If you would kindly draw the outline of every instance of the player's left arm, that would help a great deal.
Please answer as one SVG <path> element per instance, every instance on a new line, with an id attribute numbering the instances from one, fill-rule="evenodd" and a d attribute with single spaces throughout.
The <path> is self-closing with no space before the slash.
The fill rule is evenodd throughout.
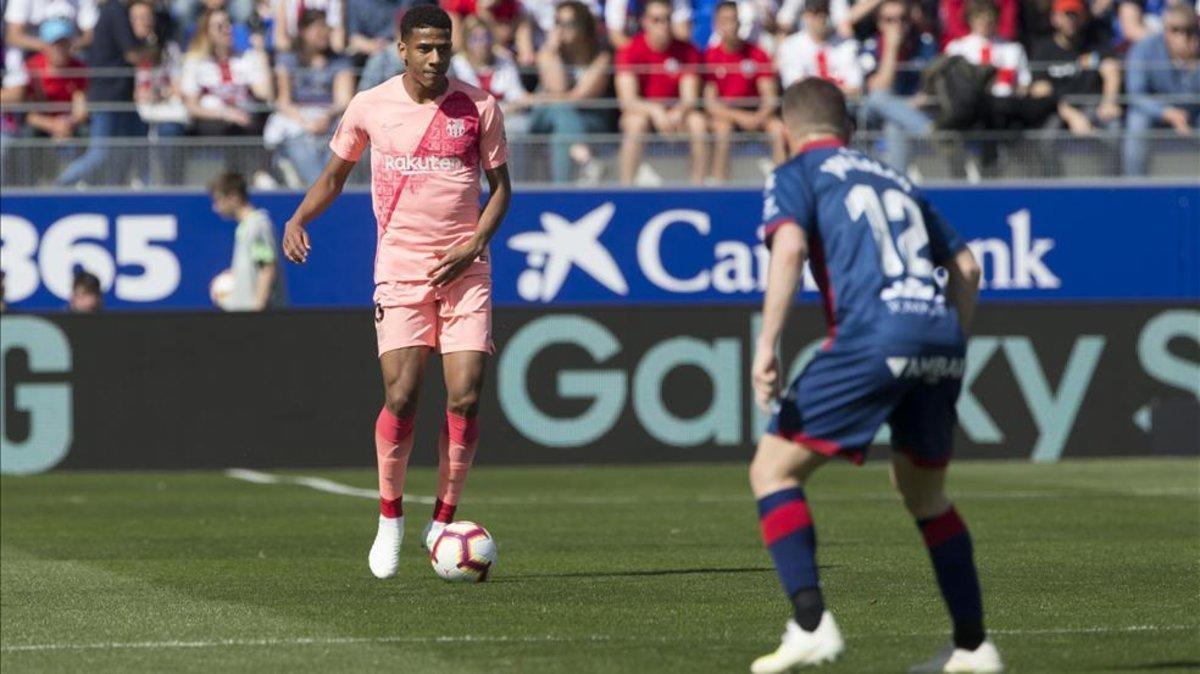
<path id="1" fill-rule="evenodd" d="M 439 253 L 440 261 L 430 272 L 432 286 L 441 286 L 450 283 L 468 269 L 475 260 L 486 251 L 489 242 L 498 229 L 509 208 L 512 192 L 511 180 L 506 163 L 484 170 L 489 184 L 489 197 L 482 211 L 475 233 L 468 241 Z"/>
<path id="2" fill-rule="evenodd" d="M 763 306 L 761 331 L 758 338 L 752 372 L 752 376 L 756 402 L 764 412 L 770 412 L 771 401 L 778 397 L 781 384 L 777 347 L 798 286 L 807 256 L 806 234 L 796 222 L 786 222 L 773 231 L 770 241 L 770 258 L 767 283 Z"/>
<path id="3" fill-rule="evenodd" d="M 277 264 L 274 262 L 259 266 L 256 278 L 255 302 L 254 307 L 255 311 L 262 311 L 267 308 L 270 298 L 271 292 L 277 272 Z"/>

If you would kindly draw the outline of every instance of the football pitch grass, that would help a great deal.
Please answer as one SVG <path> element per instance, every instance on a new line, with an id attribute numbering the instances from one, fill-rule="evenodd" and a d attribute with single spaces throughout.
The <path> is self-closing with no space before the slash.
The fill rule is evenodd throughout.
<path id="1" fill-rule="evenodd" d="M 311 487 L 338 488 L 326 482 L 261 484 L 215 472 L 159 473 L 61 473 L 0 480 L 0 666 L 6 671 L 206 671 L 585 672 L 742 672 L 754 657 L 774 648 L 789 611 L 758 535 L 756 512 L 740 464 L 667 467 L 476 468 L 458 516 L 485 524 L 498 540 L 500 557 L 494 578 L 482 585 L 450 585 L 435 577 L 417 539 L 431 506 L 410 502 L 400 574 L 379 582 L 367 571 L 366 554 L 375 533 L 374 471 L 342 470 L 270 473 L 318 477 L 363 491 L 340 495 Z M 1176 460 L 1077 460 L 1051 466 L 1014 462 L 957 462 L 951 470 L 950 490 L 973 533 L 984 586 L 988 626 L 1012 671 L 1186 671 L 1200 668 L 1200 461 Z M 947 643 L 947 621 L 918 532 L 890 490 L 884 462 L 860 468 L 833 464 L 815 477 L 808 490 L 819 538 L 819 559 L 826 595 L 847 639 L 847 652 L 828 672 L 901 671 Z M 430 495 L 435 474 L 423 468 L 410 473 L 410 494 Z"/>

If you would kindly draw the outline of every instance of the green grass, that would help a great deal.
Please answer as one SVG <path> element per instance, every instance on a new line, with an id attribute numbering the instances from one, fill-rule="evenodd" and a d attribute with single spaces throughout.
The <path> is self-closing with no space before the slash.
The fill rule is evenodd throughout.
<path id="1" fill-rule="evenodd" d="M 63 473 L 0 480 L 0 665 L 6 673 L 29 671 L 360 671 L 375 667 L 400 672 L 737 672 L 774 645 L 789 611 L 761 544 L 742 466 L 618 468 L 477 468 L 459 516 L 486 524 L 500 543 L 500 564 L 490 583 L 454 586 L 436 579 L 416 542 L 430 506 L 410 505 L 401 574 L 388 582 L 373 579 L 365 565 L 376 522 L 373 502 L 292 485 L 256 485 L 213 473 Z M 1178 671 L 1200 668 L 1200 462 L 1193 460 L 1075 461 L 1046 467 L 1014 462 L 960 462 L 951 470 L 951 489 L 974 534 L 990 628 L 1012 671 Z M 834 465 L 817 476 L 808 488 L 821 543 L 819 558 L 826 594 L 849 641 L 842 661 L 821 671 L 902 671 L 946 642 L 946 619 L 918 533 L 890 492 L 884 464 L 862 468 Z M 308 472 L 366 489 L 375 483 L 372 471 Z M 430 494 L 434 474 L 421 469 L 410 476 L 410 493 Z"/>

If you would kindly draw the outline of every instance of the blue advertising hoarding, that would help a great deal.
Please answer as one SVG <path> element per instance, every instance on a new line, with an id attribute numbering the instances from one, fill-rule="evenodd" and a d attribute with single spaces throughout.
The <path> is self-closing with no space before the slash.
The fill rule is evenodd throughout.
<path id="1" fill-rule="evenodd" d="M 759 302 L 765 281 L 766 253 L 759 241 L 760 191 L 708 189 L 671 191 L 518 191 L 507 219 L 492 245 L 496 304 L 504 306 L 718 303 Z M 1103 187 L 1012 186 L 928 189 L 930 199 L 976 251 L 984 266 L 983 299 L 1055 301 L 1200 301 L 1200 186 Z M 82 266 L 101 277 L 111 308 L 200 309 L 210 307 L 208 284 L 230 262 L 234 225 L 213 214 L 206 194 L 7 194 L 0 201 L 0 254 L 8 302 L 20 309 L 51 310 L 64 306 L 74 268 Z M 286 266 L 290 303 L 299 307 L 369 306 L 371 300 L 375 229 L 368 193 L 349 193 L 310 227 L 315 250 L 306 267 Z M 255 203 L 268 210 L 279 229 L 300 199 L 300 194 L 255 195 Z M 805 292 L 815 299 L 815 286 L 808 280 Z"/>

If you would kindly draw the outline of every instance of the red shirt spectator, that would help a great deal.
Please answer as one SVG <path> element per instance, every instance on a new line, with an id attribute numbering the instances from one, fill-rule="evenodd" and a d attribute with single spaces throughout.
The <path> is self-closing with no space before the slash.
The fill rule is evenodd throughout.
<path id="1" fill-rule="evenodd" d="M 970 33 L 966 8 L 970 0 L 939 0 L 939 16 L 942 30 L 940 43 L 943 49 L 952 41 Z M 1019 0 L 996 0 L 998 12 L 996 35 L 1009 40 L 1016 40 L 1018 35 L 1019 21 Z"/>
<path id="2" fill-rule="evenodd" d="M 701 61 L 701 55 L 691 43 L 673 39 L 665 51 L 656 51 L 648 44 L 644 33 L 639 33 L 632 38 L 628 44 L 616 53 L 616 66 L 618 72 L 630 72 L 636 75 L 638 80 L 638 93 L 642 98 L 649 99 L 678 98 L 680 79 L 685 72 L 694 72 L 696 67 Z"/>
<path id="3" fill-rule="evenodd" d="M 722 41 L 706 49 L 704 56 L 705 71 L 704 80 L 715 84 L 720 98 L 729 99 L 759 97 L 758 80 L 766 78 L 770 78 L 774 76 L 770 57 L 761 48 L 744 41 L 736 52 L 729 52 Z"/>
<path id="4" fill-rule="evenodd" d="M 490 16 L 497 21 L 507 23 L 515 19 L 520 12 L 520 3 L 516 0 L 496 0 L 490 7 Z M 441 0 L 439 4 L 446 12 L 463 16 L 469 16 L 478 14 L 479 6 L 479 0 Z"/>
<path id="5" fill-rule="evenodd" d="M 53 110 L 48 110 L 47 114 L 59 115 L 70 113 L 69 105 L 77 92 L 87 92 L 88 80 L 80 72 L 88 66 L 79 59 L 68 56 L 61 69 L 75 72 L 70 75 L 59 74 L 59 68 L 53 64 L 43 51 L 29 57 L 26 62 L 26 69 L 29 79 L 28 90 L 29 100 L 56 104 Z"/>

